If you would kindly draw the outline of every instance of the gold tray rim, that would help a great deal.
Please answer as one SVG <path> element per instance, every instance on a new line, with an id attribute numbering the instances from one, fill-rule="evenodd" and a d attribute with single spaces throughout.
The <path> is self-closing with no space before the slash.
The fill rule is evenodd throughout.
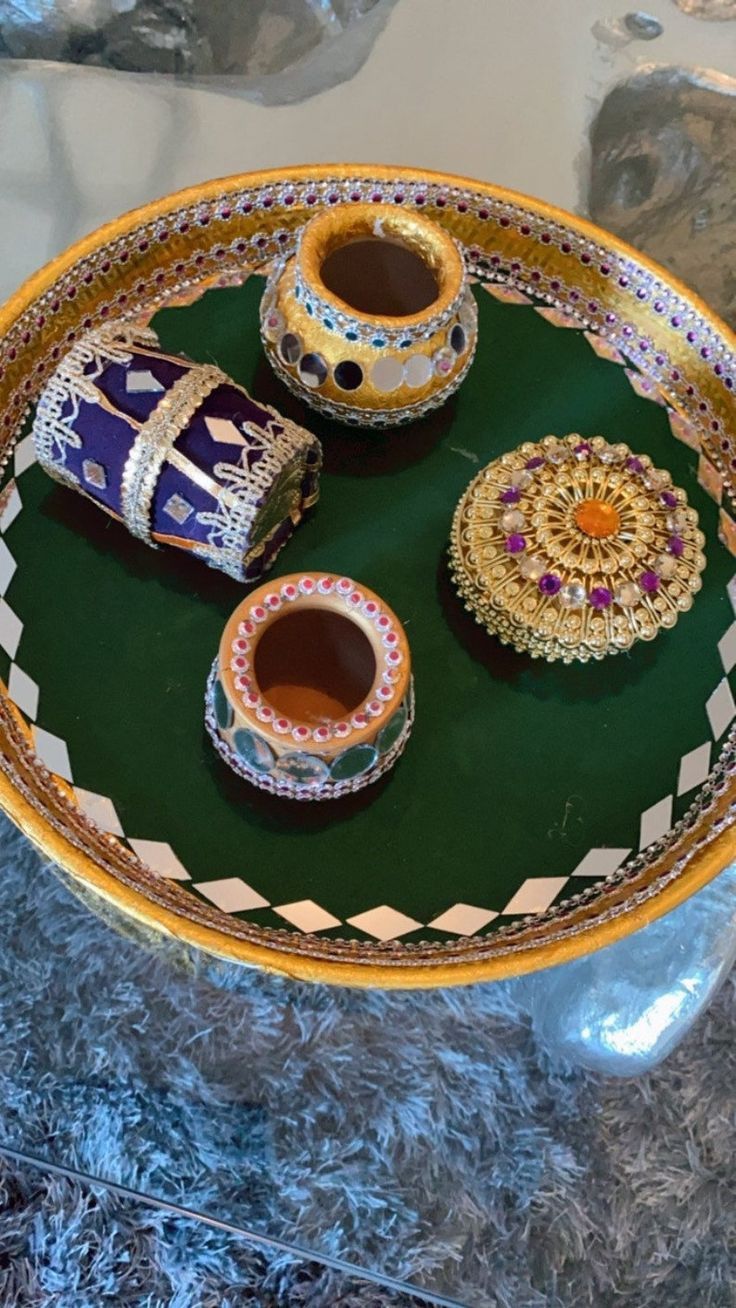
<path id="1" fill-rule="evenodd" d="M 591 921 L 563 938 L 534 941 L 498 955 L 476 959 L 436 957 L 413 962 L 407 953 L 376 962 L 376 949 L 366 944 L 364 959 L 357 949 L 354 961 L 310 956 L 282 947 L 281 941 L 263 945 L 203 924 L 152 899 L 143 891 L 124 883 L 55 827 L 47 812 L 36 806 L 5 772 L 0 772 L 0 807 L 46 856 L 126 915 L 173 938 L 217 956 L 304 981 L 376 988 L 429 988 L 510 977 L 565 962 L 615 942 L 669 912 L 725 869 L 736 857 L 736 831 L 730 810 L 736 795 L 736 779 L 732 779 L 706 818 L 675 850 L 686 866 L 650 897 L 627 904 L 624 897 L 620 911 L 601 922 Z M 293 182 L 357 182 L 364 179 L 407 184 L 418 179 L 450 189 L 457 188 L 525 209 L 591 239 L 660 279 L 702 317 L 731 349 L 736 349 L 736 334 L 683 282 L 643 254 L 586 219 L 525 194 L 457 174 L 412 167 L 363 163 L 288 166 L 229 175 L 191 186 L 132 209 L 82 237 L 25 280 L 0 308 L 0 336 L 5 335 L 27 309 L 76 263 L 117 238 L 183 207 L 209 201 L 234 191 Z"/>

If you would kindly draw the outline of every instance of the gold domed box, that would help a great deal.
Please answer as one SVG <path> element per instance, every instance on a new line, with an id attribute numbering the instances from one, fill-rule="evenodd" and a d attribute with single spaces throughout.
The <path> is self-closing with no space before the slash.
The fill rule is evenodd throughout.
<path id="1" fill-rule="evenodd" d="M 261 304 L 261 333 L 266 354 L 278 376 L 310 406 L 343 422 L 384 427 L 412 421 L 442 404 L 459 387 L 473 360 L 477 336 L 477 312 L 460 250 L 451 235 L 425 216 L 381 204 L 358 204 L 321 211 L 304 226 L 294 255 L 275 264 Z"/>
<path id="2" fill-rule="evenodd" d="M 491 462 L 471 483 L 460 500 L 453 521 L 450 555 L 453 577 L 466 606 L 489 632 L 518 650 L 547 660 L 586 661 L 629 649 L 638 640 L 651 641 L 691 607 L 705 566 L 704 537 L 698 528 L 698 516 L 666 470 L 655 468 L 647 455 L 634 454 L 626 444 L 572 434 L 561 439 L 551 434 L 538 443 L 528 442 Z"/>

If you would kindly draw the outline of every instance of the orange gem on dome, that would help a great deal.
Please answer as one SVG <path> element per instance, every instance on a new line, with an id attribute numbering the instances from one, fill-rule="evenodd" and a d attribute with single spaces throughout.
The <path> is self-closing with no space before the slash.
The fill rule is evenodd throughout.
<path id="1" fill-rule="evenodd" d="M 620 516 L 616 508 L 608 502 L 598 499 L 587 499 L 578 504 L 574 512 L 575 521 L 580 530 L 590 537 L 598 539 L 609 537 L 617 533 L 620 527 Z"/>

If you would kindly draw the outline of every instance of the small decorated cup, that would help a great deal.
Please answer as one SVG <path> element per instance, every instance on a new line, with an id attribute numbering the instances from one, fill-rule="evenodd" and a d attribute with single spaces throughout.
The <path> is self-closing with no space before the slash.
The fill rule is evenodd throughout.
<path id="1" fill-rule="evenodd" d="M 227 623 L 206 690 L 206 724 L 216 749 L 232 769 L 255 785 L 274 794 L 299 799 L 328 799 L 354 792 L 379 778 L 396 760 L 406 744 L 413 723 L 413 691 L 408 641 L 397 617 L 377 595 L 349 578 L 317 572 L 284 576 L 256 590 L 240 604 Z"/>
<path id="2" fill-rule="evenodd" d="M 274 266 L 261 306 L 261 332 L 266 354 L 278 376 L 309 405 L 343 422 L 386 427 L 416 419 L 442 404 L 463 380 L 473 359 L 477 336 L 477 310 L 458 245 L 448 232 L 422 215 L 379 204 L 354 204 L 321 211 L 303 228 L 295 256 Z"/>

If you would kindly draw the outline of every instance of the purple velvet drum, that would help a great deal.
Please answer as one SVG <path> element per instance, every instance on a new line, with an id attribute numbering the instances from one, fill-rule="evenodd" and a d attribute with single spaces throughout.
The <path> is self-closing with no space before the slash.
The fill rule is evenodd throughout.
<path id="1" fill-rule="evenodd" d="M 33 432 L 39 462 L 54 479 L 84 494 L 150 546 L 163 544 L 190 551 L 196 557 L 242 582 L 256 581 L 269 568 L 305 512 L 318 498 L 321 448 L 316 437 L 252 398 L 215 366 L 199 364 L 162 352 L 154 332 L 120 323 L 87 335 L 68 353 L 48 383 L 39 402 Z"/>

